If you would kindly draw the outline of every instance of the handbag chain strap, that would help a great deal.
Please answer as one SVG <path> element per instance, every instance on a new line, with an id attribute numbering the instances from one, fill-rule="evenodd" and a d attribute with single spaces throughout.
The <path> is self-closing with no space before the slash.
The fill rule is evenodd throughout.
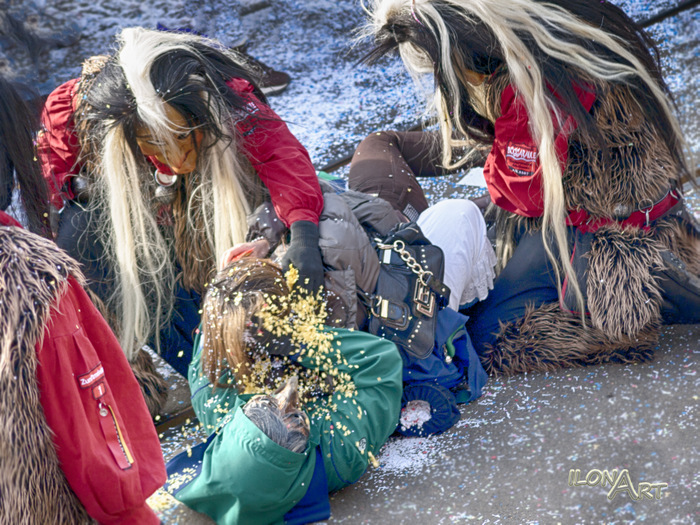
<path id="1" fill-rule="evenodd" d="M 417 275 L 421 283 L 425 286 L 429 286 L 429 280 L 433 275 L 432 271 L 423 269 L 421 265 L 405 248 L 405 243 L 401 240 L 396 240 L 391 244 L 384 244 L 378 239 L 374 239 L 377 243 L 377 248 L 385 250 L 392 249 L 400 256 L 401 260 L 405 262 L 408 267 L 413 273 Z"/>

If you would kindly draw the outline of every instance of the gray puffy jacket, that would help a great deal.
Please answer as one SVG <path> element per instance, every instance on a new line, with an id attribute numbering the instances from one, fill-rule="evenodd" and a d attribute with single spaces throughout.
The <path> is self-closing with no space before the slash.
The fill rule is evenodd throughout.
<path id="1" fill-rule="evenodd" d="M 381 198 L 350 190 L 338 194 L 331 185 L 319 180 L 323 192 L 324 206 L 319 222 L 319 244 L 325 268 L 325 285 L 328 316 L 327 325 L 346 328 L 361 328 L 365 322 L 367 314 L 363 296 L 374 293 L 379 273 L 379 261 L 369 237 L 384 237 L 396 224 L 406 221 L 404 217 Z M 279 219 L 270 203 L 264 203 L 249 218 L 248 240 L 260 237 L 266 238 L 277 255 L 287 230 L 283 222 Z"/>

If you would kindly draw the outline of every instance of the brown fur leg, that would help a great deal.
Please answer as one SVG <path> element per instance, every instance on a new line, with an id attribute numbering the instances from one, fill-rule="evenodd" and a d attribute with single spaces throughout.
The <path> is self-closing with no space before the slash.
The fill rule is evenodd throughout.
<path id="1" fill-rule="evenodd" d="M 626 338 L 634 338 L 650 324 L 659 322 L 662 299 L 659 286 L 653 275 L 654 271 L 663 267 L 661 253 L 663 246 L 644 231 L 637 229 L 621 229 L 615 225 L 600 228 L 595 234 L 589 256 L 587 283 L 587 305 L 592 326 L 604 332 L 611 340 L 622 340 Z"/>
<path id="2" fill-rule="evenodd" d="M 504 376 L 533 371 L 549 372 L 559 369 L 612 362 L 625 363 L 650 361 L 653 356 L 653 350 L 657 343 L 659 335 L 659 323 L 652 323 L 645 327 L 633 338 L 623 335 L 615 339 L 610 338 L 600 330 L 590 326 L 584 328 L 580 318 L 562 310 L 556 302 L 533 309 L 529 309 L 523 318 L 516 322 L 502 325 L 495 347 L 490 346 L 481 360 L 489 375 Z"/>
<path id="3" fill-rule="evenodd" d="M 689 221 L 677 216 L 668 216 L 657 222 L 655 227 L 654 234 L 661 241 L 664 246 L 678 257 L 686 266 L 686 270 L 691 274 L 700 278 L 700 234 Z"/>
<path id="4" fill-rule="evenodd" d="M 165 405 L 168 394 L 168 385 L 164 378 L 158 373 L 151 357 L 145 350 L 140 349 L 137 353 L 134 359 L 130 361 L 131 368 L 139 384 L 147 406 L 150 413 L 153 418 L 161 413 Z"/>

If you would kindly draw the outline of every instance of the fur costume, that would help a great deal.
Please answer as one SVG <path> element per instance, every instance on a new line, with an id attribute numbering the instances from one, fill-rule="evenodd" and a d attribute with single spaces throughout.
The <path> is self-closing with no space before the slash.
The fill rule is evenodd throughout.
<path id="1" fill-rule="evenodd" d="M 39 396 L 36 374 L 37 361 L 36 346 L 43 336 L 45 324 L 70 275 L 82 282 L 82 276 L 76 264 L 52 243 L 17 228 L 0 227 L 0 266 L 2 273 L 0 284 L 0 333 L 2 337 L 0 345 L 0 412 L 4 421 L 0 428 L 0 523 L 13 524 L 63 523 L 78 524 L 93 522 L 69 486 L 60 467 L 51 437 L 52 433 L 46 422 Z"/>
<path id="2" fill-rule="evenodd" d="M 497 347 L 490 346 L 482 357 L 482 364 L 491 375 L 509 375 L 534 371 L 552 372 L 560 368 L 577 367 L 612 362 L 621 363 L 642 362 L 651 360 L 659 335 L 659 322 L 650 323 L 633 337 L 623 335 L 614 339 L 610 338 L 601 330 L 592 326 L 582 327 L 580 318 L 563 310 L 555 302 L 531 309 L 518 321 L 502 325 Z"/>
<path id="3" fill-rule="evenodd" d="M 429 108 L 436 113 L 443 144 L 443 168 L 450 169 L 466 165 L 471 156 L 458 154 L 465 147 L 477 152 L 479 144 L 493 146 L 483 170 L 492 200 L 498 207 L 496 226 L 499 257 L 502 267 L 512 257 L 520 235 L 524 232 L 540 231 L 561 303 L 570 306 L 567 298 L 570 291 L 577 311 L 589 311 L 590 317 L 559 310 L 559 304 L 540 304 L 540 308 L 527 308 L 522 304 L 500 310 L 478 330 L 488 332 L 504 316 L 496 341 L 484 339 L 486 365 L 492 373 L 506 374 L 617 360 L 628 362 L 646 359 L 656 344 L 664 299 L 660 285 L 669 255 L 676 255 L 692 278 L 700 273 L 700 234 L 682 207 L 682 177 L 694 179 L 669 88 L 663 81 L 658 51 L 652 39 L 616 5 L 591 0 L 371 0 L 366 35 L 374 37 L 376 46 L 365 58 L 370 62 L 396 49 L 413 77 L 432 74 L 436 85 Z M 572 247 L 572 233 L 584 235 L 585 254 Z M 501 302 L 510 306 L 519 298 L 512 295 Z M 482 310 L 492 306 L 487 297 Z M 480 310 L 481 320 L 490 314 Z"/>
<path id="4" fill-rule="evenodd" d="M 135 357 L 128 362 L 141 390 L 149 412 L 152 418 L 156 418 L 163 411 L 168 395 L 168 383 L 157 370 L 151 356 L 142 348 L 137 351 Z"/>
<path id="5" fill-rule="evenodd" d="M 651 358 L 658 341 L 662 296 L 655 272 L 663 267 L 661 253 L 668 249 L 683 262 L 691 275 L 700 276 L 700 237 L 682 207 L 678 212 L 669 214 L 655 221 L 648 230 L 611 223 L 595 231 L 586 273 L 587 307 L 590 315 L 584 327 L 579 317 L 552 304 L 531 310 L 520 320 L 502 325 L 496 347 L 488 350 L 484 365 L 491 374 L 504 375 L 535 370 L 550 371 L 557 368 L 596 363 L 645 361 Z M 631 93 L 624 87 L 615 87 L 599 97 L 592 112 L 608 143 L 611 157 L 607 171 L 599 157 L 578 141 L 575 132 L 569 143 L 569 161 L 564 174 L 564 189 L 568 210 L 585 209 L 594 218 L 623 216 L 656 202 L 670 189 L 679 184 L 678 169 L 666 145 L 644 119 Z M 500 209 L 496 228 L 501 232 L 519 230 L 512 225 L 525 223 L 529 229 L 538 229 L 540 221 L 527 219 Z M 516 241 L 502 238 L 506 244 Z"/>

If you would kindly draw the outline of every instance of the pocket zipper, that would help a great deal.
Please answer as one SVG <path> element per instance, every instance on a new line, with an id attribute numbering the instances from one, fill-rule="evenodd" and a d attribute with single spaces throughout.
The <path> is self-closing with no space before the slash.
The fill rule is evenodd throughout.
<path id="1" fill-rule="evenodd" d="M 100 425 L 109 448 L 119 467 L 124 470 L 129 469 L 134 462 L 133 457 L 127 445 L 114 413 L 112 406 L 99 402 Z M 111 426 L 107 419 L 111 415 Z"/>

